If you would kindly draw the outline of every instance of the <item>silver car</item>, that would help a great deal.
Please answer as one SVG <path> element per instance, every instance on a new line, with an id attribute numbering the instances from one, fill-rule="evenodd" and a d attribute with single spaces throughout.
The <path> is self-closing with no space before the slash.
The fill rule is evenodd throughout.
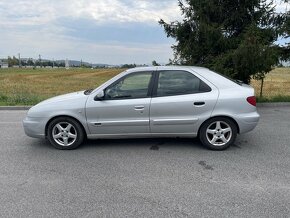
<path id="1" fill-rule="evenodd" d="M 56 149 L 73 149 L 78 147 L 85 138 L 95 139 L 102 138 L 126 138 L 169 137 L 199 137 L 203 145 L 212 150 L 222 150 L 228 148 L 235 140 L 237 134 L 245 133 L 254 129 L 260 119 L 256 109 L 256 101 L 253 88 L 238 81 L 231 80 L 206 68 L 177 66 L 134 68 L 121 73 L 97 88 L 58 96 L 44 101 L 31 108 L 23 122 L 25 133 L 29 136 L 37 138 L 47 138 Z"/>

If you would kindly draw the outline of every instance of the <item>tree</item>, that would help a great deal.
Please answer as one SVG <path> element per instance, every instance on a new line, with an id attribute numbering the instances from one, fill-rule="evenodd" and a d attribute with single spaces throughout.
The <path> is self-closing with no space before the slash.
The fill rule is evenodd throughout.
<path id="1" fill-rule="evenodd" d="M 136 64 L 125 64 L 120 67 L 122 68 L 127 68 L 127 69 L 131 68 L 135 68 L 136 66 Z"/>
<path id="2" fill-rule="evenodd" d="M 290 39 L 290 3 L 289 5 L 290 1 L 288 0 L 284 0 L 285 3 L 288 3 L 288 11 L 286 11 L 285 16 L 286 16 L 286 20 L 284 24 L 285 39 L 286 38 Z M 284 46 L 283 53 L 281 59 L 285 61 L 289 60 L 290 58 L 290 43 L 288 43 L 285 47 Z M 289 42 L 289 40 L 287 41 Z"/>
<path id="3" fill-rule="evenodd" d="M 179 6 L 183 16 L 183 21 L 167 23 L 163 20 L 158 21 L 163 26 L 167 36 L 175 39 L 177 44 L 173 45 L 174 55 L 173 63 L 178 64 L 204 66 L 232 77 L 232 78 L 241 80 L 246 83 L 250 82 L 251 77 L 261 72 L 266 73 L 276 64 L 277 64 L 282 51 L 281 46 L 275 45 L 278 37 L 282 37 L 285 30 L 283 27 L 286 21 L 285 14 L 279 14 L 275 13 L 275 7 L 272 1 L 264 0 L 222 0 L 218 1 L 214 0 L 179 0 Z"/>
<path id="4" fill-rule="evenodd" d="M 33 66 L 34 64 L 33 59 L 31 58 L 29 58 L 27 62 L 28 67 L 29 66 Z"/>
<path id="5" fill-rule="evenodd" d="M 152 62 L 153 67 L 154 66 L 160 66 L 160 64 L 158 64 L 154 59 Z"/>
<path id="6" fill-rule="evenodd" d="M 19 63 L 18 59 L 14 56 L 11 58 L 9 55 L 8 57 L 8 66 L 11 67 L 17 65 L 19 65 Z"/>

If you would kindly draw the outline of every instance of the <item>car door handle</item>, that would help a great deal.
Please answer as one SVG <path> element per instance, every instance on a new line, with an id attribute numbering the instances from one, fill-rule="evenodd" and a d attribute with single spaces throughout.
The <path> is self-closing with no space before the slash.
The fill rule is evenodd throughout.
<path id="1" fill-rule="evenodd" d="M 137 110 L 144 110 L 145 107 L 141 105 L 139 106 L 135 106 L 134 109 Z"/>
<path id="2" fill-rule="evenodd" d="M 205 102 L 194 102 L 194 105 L 197 106 L 201 106 L 205 105 Z"/>

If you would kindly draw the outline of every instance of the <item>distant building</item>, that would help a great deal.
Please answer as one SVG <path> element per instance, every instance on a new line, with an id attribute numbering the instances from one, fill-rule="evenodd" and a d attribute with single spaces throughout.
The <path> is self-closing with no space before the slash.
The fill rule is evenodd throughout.
<path id="1" fill-rule="evenodd" d="M 0 60 L 0 68 L 8 68 L 8 63 L 6 63 Z"/>

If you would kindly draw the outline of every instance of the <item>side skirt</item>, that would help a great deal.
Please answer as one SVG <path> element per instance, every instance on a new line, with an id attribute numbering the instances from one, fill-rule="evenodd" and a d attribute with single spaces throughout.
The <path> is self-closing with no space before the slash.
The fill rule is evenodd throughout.
<path id="1" fill-rule="evenodd" d="M 197 137 L 197 134 L 195 133 L 159 133 L 143 134 L 137 133 L 139 134 L 91 134 L 87 135 L 87 138 L 90 139 L 113 139 L 132 138 L 163 138 L 161 137 L 168 138 L 179 138 L 177 137 L 184 138 L 193 138 Z"/>

